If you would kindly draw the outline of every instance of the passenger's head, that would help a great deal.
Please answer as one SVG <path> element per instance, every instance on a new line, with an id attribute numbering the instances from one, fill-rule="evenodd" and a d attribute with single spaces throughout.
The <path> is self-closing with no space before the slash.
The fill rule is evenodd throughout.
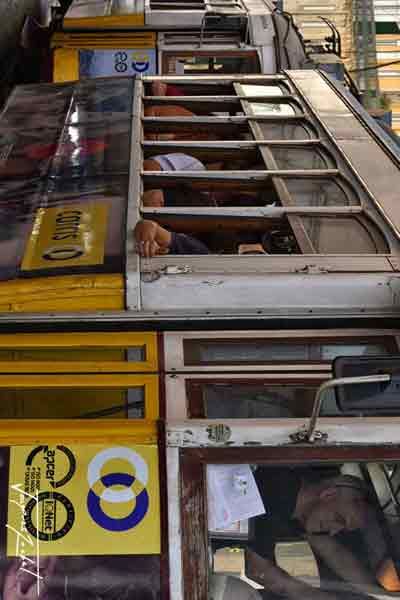
<path id="1" fill-rule="evenodd" d="M 368 491 L 361 479 L 348 475 L 342 475 L 324 480 L 309 485 L 305 484 L 300 493 L 303 497 L 303 501 L 300 520 L 308 534 L 319 534 L 323 533 L 334 535 L 342 531 L 350 531 L 360 529 L 366 526 L 370 508 L 368 502 Z"/>

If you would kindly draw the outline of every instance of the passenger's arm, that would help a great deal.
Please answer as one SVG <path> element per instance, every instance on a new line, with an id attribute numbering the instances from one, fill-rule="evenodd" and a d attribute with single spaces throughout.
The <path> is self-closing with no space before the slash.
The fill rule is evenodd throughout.
<path id="1" fill-rule="evenodd" d="M 326 591 L 315 588 L 292 576 L 282 569 L 274 564 L 269 559 L 265 559 L 253 552 L 248 550 L 247 553 L 247 564 L 246 575 L 251 579 L 263 586 L 265 590 L 279 595 L 288 600 L 339 600 L 344 597 L 336 595 L 334 591 Z"/>
<path id="2" fill-rule="evenodd" d="M 356 584 L 376 584 L 376 579 L 372 573 L 366 569 L 366 568 L 350 549 L 341 543 L 334 537 L 327 535 L 308 535 L 307 540 L 315 554 L 322 558 L 329 568 L 339 577 L 345 581 Z"/>
<path id="3" fill-rule="evenodd" d="M 152 208 L 162 207 L 165 205 L 164 192 L 160 189 L 156 189 L 152 190 L 147 190 L 143 193 L 142 198 L 142 202 L 144 207 L 154 207 Z"/>
<path id="4" fill-rule="evenodd" d="M 134 231 L 134 235 L 136 243 L 137 251 L 141 256 L 148 258 L 152 257 L 156 255 L 165 253 L 168 249 L 171 243 L 172 236 L 170 232 L 155 222 L 150 220 L 142 220 L 137 223 Z"/>

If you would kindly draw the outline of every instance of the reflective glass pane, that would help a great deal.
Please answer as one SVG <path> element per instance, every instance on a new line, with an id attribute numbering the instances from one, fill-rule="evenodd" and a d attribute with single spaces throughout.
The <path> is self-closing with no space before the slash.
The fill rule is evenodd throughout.
<path id="1" fill-rule="evenodd" d="M 267 85 L 240 84 L 239 83 L 239 88 L 243 96 L 274 96 L 283 95 L 287 91 L 282 89 L 283 88 L 275 84 Z"/>
<path id="2" fill-rule="evenodd" d="M 214 419 L 221 418 L 285 418 L 306 416 L 310 415 L 315 395 L 316 387 L 308 384 L 281 384 L 266 383 L 262 382 L 234 383 L 211 383 L 205 382 L 188 385 L 189 404 L 197 411 L 195 417 L 202 415 L 206 418 Z"/>
<path id="3" fill-rule="evenodd" d="M 0 389 L 0 419 L 49 419 L 86 418 L 90 419 L 107 418 L 145 418 L 145 398 L 143 385 L 135 387 L 125 387 L 109 389 L 81 388 L 62 389 L 58 388 L 26 389 Z"/>
<path id="4" fill-rule="evenodd" d="M 374 254 L 379 252 L 374 239 L 367 228 L 356 219 L 335 217 L 302 217 L 302 221 L 307 232 L 317 253 L 324 254 Z M 378 231 L 376 233 L 380 235 Z"/>
<path id="5" fill-rule="evenodd" d="M 276 116 L 278 117 L 295 115 L 296 113 L 295 108 L 291 104 L 287 103 L 263 103 L 249 102 L 250 112 L 257 116 Z"/>
<path id="6" fill-rule="evenodd" d="M 198 54 L 189 56 L 181 55 L 163 55 L 166 62 L 165 74 L 190 75 L 204 75 L 216 73 L 219 74 L 238 74 L 243 73 L 247 74 L 259 72 L 259 62 L 256 54 L 243 53 L 239 55 L 236 51 L 231 55 L 227 52 L 222 55 L 217 54 L 203 55 Z"/>
<path id="7" fill-rule="evenodd" d="M 331 167 L 327 162 L 326 158 L 316 149 L 304 147 L 294 148 L 281 148 L 273 146 L 269 148 L 273 155 L 279 169 L 326 169 Z"/>
<path id="8" fill-rule="evenodd" d="M 243 339 L 228 339 L 224 340 L 212 339 L 202 339 L 184 340 L 183 344 L 184 350 L 184 365 L 210 366 L 217 365 L 243 365 L 248 364 L 259 365 L 273 363 L 320 361 L 332 361 L 336 356 L 345 355 L 387 354 L 394 351 L 392 339 L 382 340 L 358 340 L 353 338 L 348 340 L 328 341 L 283 340 Z"/>
<path id="9" fill-rule="evenodd" d="M 260 139 L 269 140 L 299 140 L 316 139 L 318 135 L 312 131 L 306 123 L 301 123 L 297 122 L 291 123 L 283 121 L 281 122 L 260 122 L 257 124 L 262 136 Z"/>
<path id="10" fill-rule="evenodd" d="M 327 206 L 342 206 L 359 205 L 360 203 L 358 198 L 351 188 L 343 187 L 333 180 L 329 179 L 303 179 L 298 178 L 294 179 L 285 179 L 285 184 L 289 191 L 294 202 L 299 206 L 316 206 L 320 207 Z M 312 165 L 308 168 L 324 168 L 324 167 Z M 293 164 L 291 168 L 295 168 Z M 311 154 L 310 159 L 313 158 Z"/>
<path id="11" fill-rule="evenodd" d="M 127 347 L 86 347 L 82 346 L 74 348 L 53 347 L 49 348 L 26 348 L 0 349 L 0 361 L 49 361 L 53 362 L 66 361 L 79 361 L 80 363 L 96 361 L 100 362 L 109 361 L 113 362 L 117 361 L 142 362 L 146 361 L 146 346 Z"/>

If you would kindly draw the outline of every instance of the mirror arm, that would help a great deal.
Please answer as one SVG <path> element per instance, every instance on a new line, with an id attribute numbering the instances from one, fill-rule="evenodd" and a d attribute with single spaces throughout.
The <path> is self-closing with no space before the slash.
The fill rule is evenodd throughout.
<path id="1" fill-rule="evenodd" d="M 305 431 L 298 432 L 291 438 L 299 441 L 312 443 L 315 441 L 316 433 L 315 428 L 320 411 L 324 394 L 328 390 L 340 385 L 340 386 L 357 384 L 363 384 L 385 382 L 389 383 L 392 379 L 392 375 L 386 374 L 381 374 L 379 375 L 373 375 L 354 377 L 348 377 L 332 379 L 321 384 L 316 393 L 312 413 L 307 430 Z"/>

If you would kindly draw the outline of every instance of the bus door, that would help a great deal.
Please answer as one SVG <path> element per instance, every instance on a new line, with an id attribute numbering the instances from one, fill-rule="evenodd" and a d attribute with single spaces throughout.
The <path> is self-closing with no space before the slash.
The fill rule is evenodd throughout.
<path id="1" fill-rule="evenodd" d="M 155 334 L 76 333 L 32 334 L 0 335 L 0 487 L 2 496 L 1 535 L 2 544 L 1 589 L 3 598 L 17 598 L 19 589 L 38 599 L 96 598 L 135 597 L 160 600 L 160 572 L 161 532 L 159 457 L 155 421 L 158 417 L 158 358 Z"/>
<path id="2" fill-rule="evenodd" d="M 167 423 L 168 499 L 171 597 L 226 600 L 236 596 L 255 600 L 277 591 L 283 597 L 353 598 L 396 597 L 400 591 L 399 554 L 399 407 L 397 402 L 383 415 L 378 404 L 373 412 L 355 414 L 351 391 L 346 404 L 340 401 L 332 388 L 321 398 L 323 415 L 312 428 L 313 436 L 307 438 L 320 380 L 331 377 L 331 357 L 346 355 L 362 361 L 368 354 L 394 352 L 398 364 L 398 347 L 375 339 L 358 337 L 361 332 L 322 332 L 267 332 L 186 332 L 166 339 L 167 368 L 182 370 L 170 376 L 186 380 L 173 389 L 167 383 L 167 404 L 170 417 Z M 175 411 L 176 393 L 186 395 L 186 408 L 179 414 Z M 194 565 L 191 556 L 198 557 Z"/>

